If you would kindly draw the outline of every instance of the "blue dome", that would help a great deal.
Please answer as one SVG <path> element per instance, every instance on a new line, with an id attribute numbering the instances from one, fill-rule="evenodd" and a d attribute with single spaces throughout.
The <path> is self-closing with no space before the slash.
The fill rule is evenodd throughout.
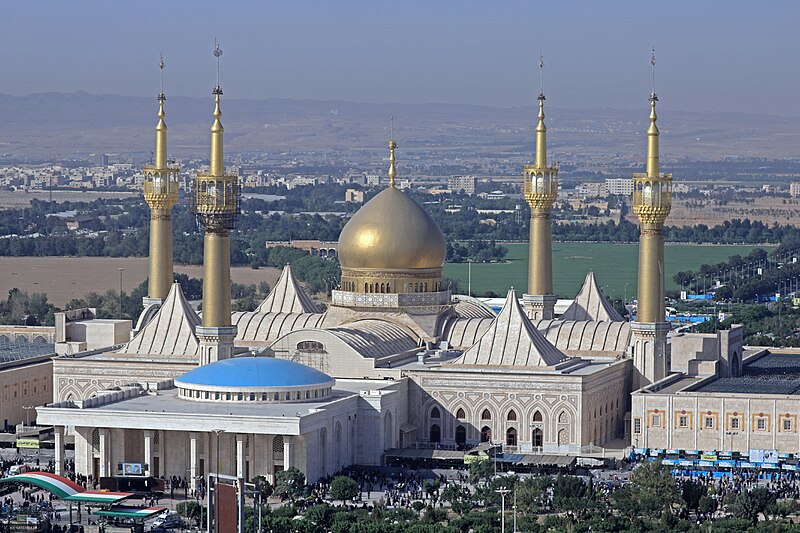
<path id="1" fill-rule="evenodd" d="M 216 362 L 196 368 L 176 378 L 175 382 L 184 385 L 190 385 L 210 387 L 241 388 L 289 387 L 297 387 L 330 384 L 334 379 L 324 373 L 302 364 L 290 360 L 267 357 L 237 357 Z"/>

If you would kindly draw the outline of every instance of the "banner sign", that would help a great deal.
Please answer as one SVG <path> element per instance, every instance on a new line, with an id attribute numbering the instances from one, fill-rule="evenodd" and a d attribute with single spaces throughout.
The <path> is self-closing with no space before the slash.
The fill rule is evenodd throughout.
<path id="1" fill-rule="evenodd" d="M 40 444 L 38 439 L 16 439 L 16 448 L 38 449 L 40 448 Z"/>

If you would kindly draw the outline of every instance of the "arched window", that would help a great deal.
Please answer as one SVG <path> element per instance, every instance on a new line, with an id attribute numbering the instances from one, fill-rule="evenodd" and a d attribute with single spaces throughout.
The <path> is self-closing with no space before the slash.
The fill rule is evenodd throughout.
<path id="1" fill-rule="evenodd" d="M 567 423 L 569 420 L 568 416 L 566 412 L 567 411 L 561 411 L 558 416 L 558 423 Z"/>
<path id="2" fill-rule="evenodd" d="M 430 417 L 433 418 L 437 419 L 441 417 L 439 408 L 437 407 L 433 407 L 433 408 L 431 411 Z"/>
<path id="3" fill-rule="evenodd" d="M 456 418 L 459 420 L 462 420 L 466 418 L 465 412 L 463 408 L 459 408 L 456 414 Z"/>
<path id="4" fill-rule="evenodd" d="M 517 415 L 515 411 L 513 410 L 512 410 L 508 412 L 507 416 L 507 420 L 510 421 L 516 421 L 517 419 Z"/>
<path id="5" fill-rule="evenodd" d="M 542 422 L 543 420 L 543 418 L 541 412 L 537 410 L 537 411 L 534 412 L 533 417 L 533 422 Z"/>
<path id="6" fill-rule="evenodd" d="M 276 435 L 273 439 L 272 448 L 273 460 L 282 460 L 284 452 L 284 439 L 282 435 Z"/>
<path id="7" fill-rule="evenodd" d="M 543 446 L 543 431 L 539 428 L 535 428 L 532 433 L 532 445 L 539 448 Z"/>
<path id="8" fill-rule="evenodd" d="M 433 424 L 430 429 L 430 443 L 437 443 L 441 442 L 441 430 L 439 424 Z"/>
<path id="9" fill-rule="evenodd" d="M 517 430 L 511 426 L 506 432 L 506 444 L 509 446 L 517 446 Z"/>
<path id="10" fill-rule="evenodd" d="M 487 442 L 491 441 L 492 433 L 491 428 L 487 427 L 489 426 L 484 426 L 481 430 L 481 442 Z"/>
<path id="11" fill-rule="evenodd" d="M 457 445 L 464 445 L 466 442 L 466 428 L 462 425 L 456 426 L 455 435 L 455 441 Z"/>
<path id="12" fill-rule="evenodd" d="M 490 411 L 488 409 L 484 409 L 481 415 L 481 419 L 484 420 L 491 420 L 492 418 Z"/>

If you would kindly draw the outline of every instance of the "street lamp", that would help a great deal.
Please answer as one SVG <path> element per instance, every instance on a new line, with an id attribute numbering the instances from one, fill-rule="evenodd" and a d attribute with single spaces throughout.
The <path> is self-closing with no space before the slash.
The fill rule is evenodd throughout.
<path id="1" fill-rule="evenodd" d="M 214 527 L 214 531 L 218 530 L 217 526 L 216 515 L 218 508 L 218 489 L 216 486 L 217 481 L 218 483 L 220 466 L 219 459 L 220 434 L 224 433 L 224 429 L 213 429 L 211 430 L 216 436 L 216 466 L 214 492 L 214 507 L 213 511 Z M 208 512 L 208 529 L 210 533 L 211 529 L 211 518 L 212 514 Z M 209 477 L 208 490 L 211 491 L 211 472 L 209 472 Z"/>
<path id="2" fill-rule="evenodd" d="M 118 267 L 119 275 L 119 299 L 118 308 L 119 306 L 118 314 L 118 318 L 122 319 L 122 301 L 123 279 L 123 273 L 126 268 Z"/>
<path id="3" fill-rule="evenodd" d="M 26 422 L 25 427 L 30 426 L 29 420 L 29 416 L 30 410 L 35 408 L 35 406 L 28 405 L 26 406 L 22 406 L 22 407 L 26 412 Z"/>
<path id="4" fill-rule="evenodd" d="M 505 498 L 506 494 L 511 493 L 510 489 L 499 489 L 494 492 L 501 494 L 501 533 L 505 533 Z"/>

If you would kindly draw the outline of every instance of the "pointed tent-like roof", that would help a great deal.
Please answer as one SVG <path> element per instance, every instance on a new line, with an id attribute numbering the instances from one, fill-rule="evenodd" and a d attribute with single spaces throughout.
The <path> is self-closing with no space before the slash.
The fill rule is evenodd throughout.
<path id="1" fill-rule="evenodd" d="M 199 351 L 199 343 L 194 330 L 200 323 L 200 318 L 185 298 L 179 284 L 174 282 L 170 291 L 155 316 L 122 348 L 116 353 L 134 355 L 148 355 L 179 356 L 183 358 L 192 358 L 197 356 Z"/>
<path id="2" fill-rule="evenodd" d="M 598 287 L 593 271 L 587 274 L 584 284 L 573 302 L 561 316 L 559 320 L 570 321 L 624 322 L 624 318 L 613 307 Z"/>
<path id="3" fill-rule="evenodd" d="M 517 298 L 515 291 L 511 289 L 500 312 L 478 341 L 450 364 L 457 365 L 500 366 L 511 367 L 552 367 L 568 358 L 548 341 L 534 326 L 525 314 Z"/>
<path id="4" fill-rule="evenodd" d="M 284 268 L 282 273 L 279 279 L 265 300 L 260 304 L 256 310 L 259 313 L 321 313 L 318 308 L 302 288 L 292 272 L 290 265 L 287 264 Z"/>

